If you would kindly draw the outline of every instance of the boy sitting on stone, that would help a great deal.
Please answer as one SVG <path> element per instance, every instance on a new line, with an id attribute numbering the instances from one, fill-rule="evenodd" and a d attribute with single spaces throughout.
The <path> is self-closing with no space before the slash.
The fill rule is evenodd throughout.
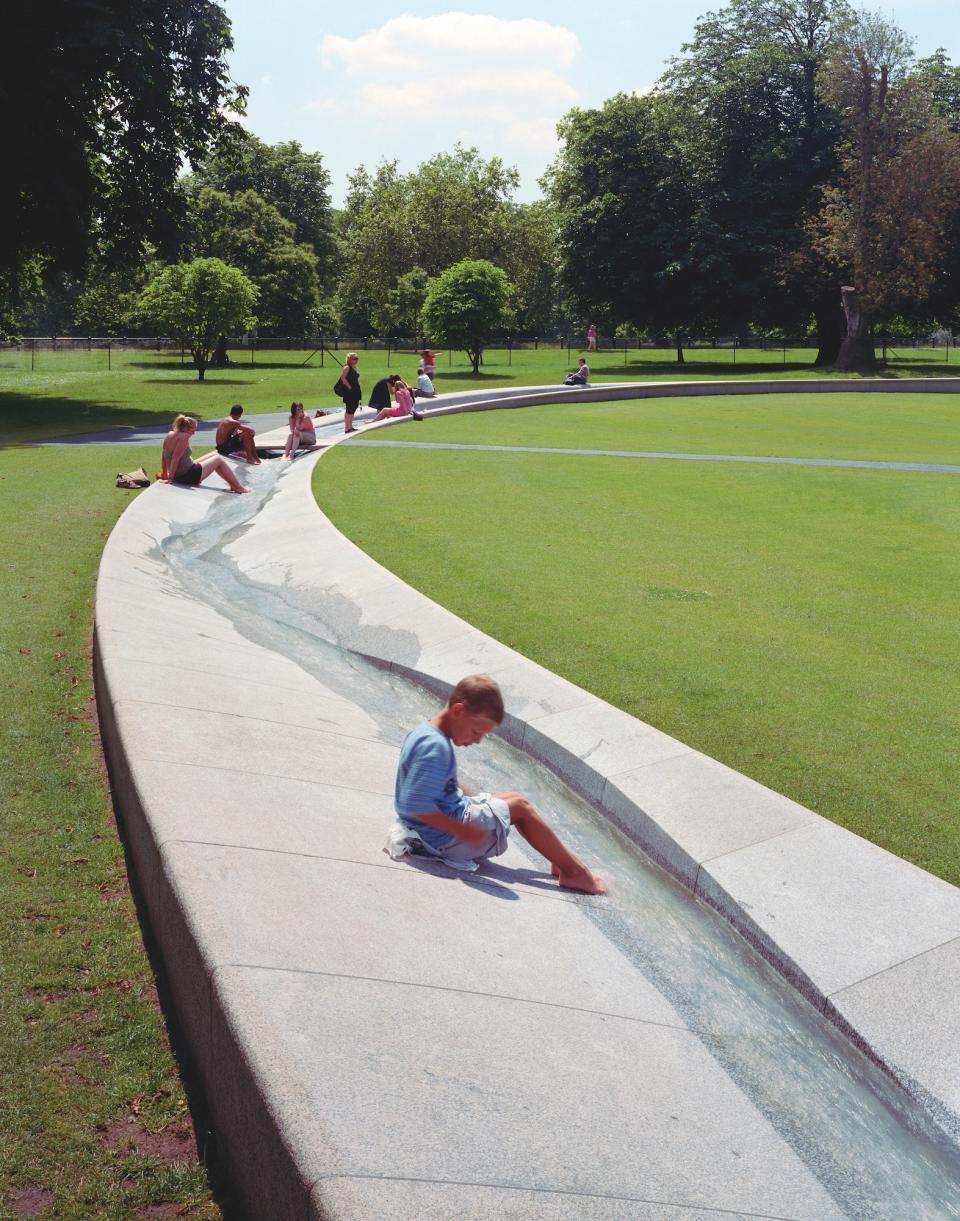
<path id="1" fill-rule="evenodd" d="M 504 706 L 500 689 L 490 677 L 473 675 L 458 682 L 442 711 L 407 734 L 401 750 L 395 793 L 395 806 L 399 822 L 387 843 L 387 851 L 395 858 L 414 850 L 439 858 L 457 868 L 474 870 L 479 859 L 504 853 L 511 824 L 540 853 L 548 859 L 560 886 L 592 894 L 606 892 L 604 880 L 590 872 L 563 844 L 528 800 L 515 791 L 496 795 L 467 793 L 458 783 L 454 746 L 472 746 L 503 722 Z"/>

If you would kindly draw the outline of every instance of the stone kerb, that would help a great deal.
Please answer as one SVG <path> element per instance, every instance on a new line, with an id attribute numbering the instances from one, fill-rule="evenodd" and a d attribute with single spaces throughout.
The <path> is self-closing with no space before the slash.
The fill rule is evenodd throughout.
<path id="1" fill-rule="evenodd" d="M 380 748 L 365 715 L 287 658 L 252 642 L 225 614 L 180 588 L 163 553 L 172 532 L 207 515 L 211 497 L 159 486 L 139 496 L 118 523 L 105 550 L 97 587 L 95 657 L 99 710 L 114 789 L 144 899 L 184 1025 L 221 1128 L 242 1152 L 232 1168 L 252 1200 L 270 1183 L 272 1216 L 312 1215 L 303 1195 L 337 1171 L 338 1157 L 303 1117 L 306 1095 L 262 1024 L 277 959 L 293 972 L 331 964 L 293 927 L 290 946 L 264 946 L 260 930 L 286 904 L 292 926 L 311 911 L 304 860 L 328 860 L 332 835 L 348 835 L 339 856 L 376 863 L 393 781 L 394 751 Z M 340 535 L 315 504 L 309 483 L 315 459 L 307 457 L 284 472 L 252 524 L 232 534 L 222 553 L 246 577 L 289 598 L 306 595 L 330 641 L 442 693 L 464 673 L 483 669 L 498 678 L 510 707 L 507 736 L 545 762 L 718 910 L 919 1100 L 941 1130 L 960 1137 L 960 1084 L 956 1069 L 960 1024 L 955 999 L 960 972 L 960 892 L 597 699 L 481 633 L 403 584 Z M 431 413 L 611 395 L 609 387 L 581 389 L 533 388 L 512 396 L 482 392 L 431 406 Z M 315 801 L 317 778 L 311 752 L 340 768 L 331 795 L 354 812 L 352 828 L 297 817 L 308 790 Z M 258 881 L 253 861 L 280 861 L 283 873 Z M 625 397 L 642 397 L 651 387 L 615 387 Z M 349 1025 L 350 996 L 337 1000 L 339 1017 Z M 216 761 L 229 750 L 242 762 L 226 770 Z M 342 734 L 364 753 L 355 763 Z M 297 726 L 296 750 L 290 751 L 291 723 Z M 702 382 L 681 392 L 708 393 Z M 323 875 L 342 869 L 330 858 Z"/>

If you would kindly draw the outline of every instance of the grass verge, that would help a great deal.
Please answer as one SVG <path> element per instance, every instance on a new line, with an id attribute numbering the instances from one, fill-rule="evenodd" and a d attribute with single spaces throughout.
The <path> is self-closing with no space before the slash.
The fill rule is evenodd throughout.
<path id="1" fill-rule="evenodd" d="M 131 494 L 113 489 L 114 455 L 122 454 L 123 467 L 155 464 L 155 450 L 56 449 L 0 451 L 0 487 L 4 524 L 0 545 L 4 608 L 0 632 L 0 807 L 4 814 L 0 847 L 0 1109 L 0 1180 L 4 1188 L 0 1206 L 9 1217 L 42 1214 L 50 1218 L 187 1216 L 204 1221 L 221 1216 L 196 1153 L 188 1106 L 157 1002 L 153 973 L 143 947 L 99 758 L 89 657 L 93 587 L 103 542 Z"/>
<path id="2" fill-rule="evenodd" d="M 960 640 L 955 593 L 960 584 L 960 479 L 956 475 L 466 451 L 379 450 L 361 443 L 333 450 L 317 467 L 315 487 L 320 504 L 344 533 L 398 575 L 476 626 L 614 704 L 955 884 L 960 884 L 960 838 L 954 814 L 960 762 L 956 749 L 960 695 Z M 505 436 L 525 444 L 568 445 L 573 434 L 591 448 L 615 435 L 616 449 L 652 450 L 649 407 L 659 413 L 673 451 L 743 452 L 752 427 L 762 429 L 766 407 L 753 399 L 691 400 L 677 417 L 668 406 L 551 407 L 451 417 L 382 434 L 390 439 L 483 442 Z M 885 458 L 935 454 L 950 406 L 932 395 L 927 433 L 910 399 L 886 395 L 874 401 L 886 420 L 873 434 Z M 811 444 L 803 413 L 817 409 L 816 432 L 842 436 L 852 426 L 846 395 L 832 405 L 799 397 L 790 416 L 790 400 L 776 400 L 778 451 L 802 453 Z M 378 505 L 404 506 L 407 528 L 384 528 Z M 848 432 L 843 443 L 856 451 L 861 442 Z"/>

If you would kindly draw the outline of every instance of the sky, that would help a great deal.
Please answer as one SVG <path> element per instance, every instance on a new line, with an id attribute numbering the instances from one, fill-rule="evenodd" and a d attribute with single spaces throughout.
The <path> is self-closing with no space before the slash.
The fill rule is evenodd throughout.
<path id="1" fill-rule="evenodd" d="M 362 163 L 372 170 L 381 159 L 396 159 L 403 173 L 458 142 L 516 167 L 522 179 L 516 198 L 524 203 L 539 196 L 538 179 L 557 153 L 556 124 L 571 107 L 595 107 L 616 93 L 648 90 L 693 33 L 697 17 L 723 6 L 716 0 L 612 0 L 489 2 L 476 6 L 421 2 L 402 7 L 378 2 L 354 4 L 306 0 L 224 0 L 236 44 L 230 59 L 232 78 L 250 89 L 245 127 L 268 143 L 296 139 L 309 152 L 320 152 L 332 177 L 331 191 L 335 205 L 343 204 L 348 175 Z M 943 45 L 954 63 L 960 62 L 960 7 L 955 0 L 913 0 L 903 8 L 877 7 L 914 37 L 919 57 Z"/>

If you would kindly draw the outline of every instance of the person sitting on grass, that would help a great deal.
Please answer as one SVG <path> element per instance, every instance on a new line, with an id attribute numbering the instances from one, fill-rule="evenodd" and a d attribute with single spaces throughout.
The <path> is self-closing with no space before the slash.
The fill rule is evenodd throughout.
<path id="1" fill-rule="evenodd" d="M 215 440 L 217 452 L 225 457 L 242 452 L 250 464 L 259 464 L 261 460 L 257 454 L 255 442 L 255 429 L 239 422 L 243 411 L 242 405 L 236 404 L 230 408 L 228 415 L 222 418 L 218 425 Z"/>
<path id="2" fill-rule="evenodd" d="M 408 733 L 401 749 L 395 789 L 395 807 L 399 822 L 388 840 L 387 851 L 393 857 L 419 850 L 461 869 L 476 869 L 476 861 L 505 852 L 509 828 L 514 825 L 524 839 L 551 863 L 552 872 L 561 887 L 598 895 L 606 892 L 606 884 L 567 849 L 531 803 L 517 792 L 471 794 L 458 783 L 454 746 L 466 747 L 477 743 L 503 722 L 504 708 L 501 692 L 494 679 L 476 674 L 459 681 L 441 712 Z"/>
<path id="3" fill-rule="evenodd" d="M 292 461 L 297 449 L 302 447 L 311 448 L 316 445 L 316 435 L 312 420 L 306 413 L 302 402 L 294 401 L 291 405 L 289 420 L 289 427 L 290 433 L 286 443 L 283 457 L 285 461 Z"/>
<path id="4" fill-rule="evenodd" d="M 162 445 L 162 469 L 157 478 L 184 486 L 197 486 L 212 474 L 217 472 L 227 483 L 232 493 L 245 493 L 250 490 L 239 482 L 230 464 L 222 455 L 215 453 L 207 454 L 197 462 L 193 462 L 190 441 L 198 429 L 197 419 L 180 413 L 176 418 Z"/>
<path id="5" fill-rule="evenodd" d="M 423 415 L 414 409 L 414 401 L 412 391 L 398 375 L 392 375 L 396 380 L 393 387 L 396 403 L 391 407 L 384 407 L 380 409 L 372 422 L 376 422 L 388 418 L 398 418 L 404 416 L 411 416 L 416 420 L 423 420 Z"/>
<path id="6" fill-rule="evenodd" d="M 584 357 L 578 358 L 578 369 L 568 374 L 563 383 L 564 386 L 584 386 L 588 384 L 589 368 Z"/>

